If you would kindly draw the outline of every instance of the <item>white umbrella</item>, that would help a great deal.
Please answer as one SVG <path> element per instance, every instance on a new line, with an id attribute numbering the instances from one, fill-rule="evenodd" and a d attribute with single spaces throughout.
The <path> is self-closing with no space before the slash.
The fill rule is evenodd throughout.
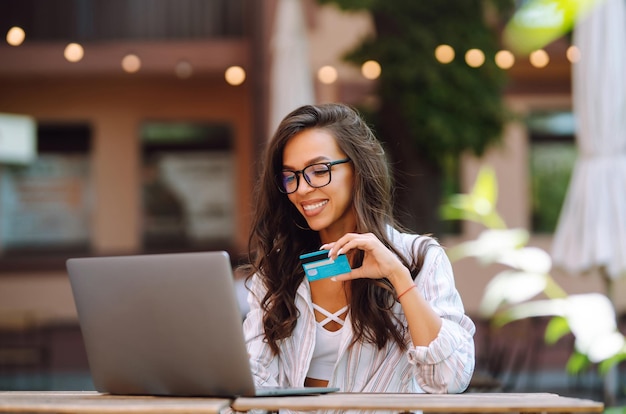
<path id="1" fill-rule="evenodd" d="M 610 282 L 626 273 L 626 35 L 626 9 L 623 0 L 607 0 L 598 4 L 590 13 L 579 21 L 574 30 L 574 43 L 579 49 L 581 58 L 573 67 L 573 103 L 577 126 L 576 140 L 580 150 L 554 238 L 552 254 L 554 264 L 574 273 L 579 273 L 594 269 L 600 269 Z"/>
<path id="2" fill-rule="evenodd" d="M 574 43 L 580 50 L 580 61 L 573 65 L 573 93 L 574 111 L 577 122 L 576 136 L 579 153 L 553 242 L 552 253 L 554 264 L 576 274 L 598 268 L 607 283 L 608 294 L 611 299 L 613 280 L 626 274 L 626 70 L 626 9 L 623 0 L 607 0 L 601 2 L 576 24 L 574 31 Z M 617 370 L 612 369 L 605 378 L 604 387 L 605 402 L 610 405 L 614 404 L 617 387 Z"/>
<path id="3" fill-rule="evenodd" d="M 272 40 L 272 59 L 270 85 L 270 118 L 269 122 L 270 136 L 275 130 L 281 119 L 291 111 L 302 105 L 314 103 L 313 82 L 311 72 L 306 24 L 302 8 L 301 0 L 278 0 L 276 11 L 275 29 Z"/>

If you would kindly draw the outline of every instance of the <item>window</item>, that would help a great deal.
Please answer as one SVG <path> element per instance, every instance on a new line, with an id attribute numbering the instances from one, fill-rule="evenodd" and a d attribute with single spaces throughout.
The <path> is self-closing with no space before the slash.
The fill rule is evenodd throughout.
<path id="1" fill-rule="evenodd" d="M 148 249 L 161 248 L 183 249 L 209 247 L 225 248 L 232 243 L 235 230 L 235 181 L 234 157 L 232 149 L 232 133 L 229 125 L 219 124 L 174 122 L 148 122 L 143 125 L 141 133 L 143 160 L 143 246 Z"/>
<path id="2" fill-rule="evenodd" d="M 530 155 L 530 165 L 532 196 L 532 230 L 536 233 L 554 233 L 569 184 L 572 171 L 577 155 L 577 151 L 574 139 L 574 117 L 571 111 L 534 112 L 526 119 L 531 142 Z"/>
<path id="3" fill-rule="evenodd" d="M 23 165 L 0 165 L 0 250 L 3 256 L 35 251 L 40 252 L 60 251 L 65 252 L 85 251 L 89 248 L 90 236 L 91 187 L 89 168 L 89 157 L 91 134 L 89 125 L 81 124 L 46 124 L 37 126 L 37 156 L 33 162 Z"/>

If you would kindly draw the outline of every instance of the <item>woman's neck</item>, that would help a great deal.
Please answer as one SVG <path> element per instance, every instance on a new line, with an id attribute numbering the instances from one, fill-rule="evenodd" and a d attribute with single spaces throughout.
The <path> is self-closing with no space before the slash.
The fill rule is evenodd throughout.
<path id="1" fill-rule="evenodd" d="M 334 242 L 344 235 L 348 233 L 356 232 L 356 220 L 354 216 L 350 215 L 342 220 L 334 223 L 326 228 L 319 231 L 319 236 L 322 243 L 323 244 Z"/>

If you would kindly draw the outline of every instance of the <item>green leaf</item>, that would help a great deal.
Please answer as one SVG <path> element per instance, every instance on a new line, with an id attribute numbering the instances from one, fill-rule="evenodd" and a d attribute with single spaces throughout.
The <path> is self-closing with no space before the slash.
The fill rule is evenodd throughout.
<path id="1" fill-rule="evenodd" d="M 484 226 L 488 228 L 495 229 L 505 229 L 506 225 L 502 218 L 493 210 L 488 214 L 481 217 L 481 221 Z"/>
<path id="2" fill-rule="evenodd" d="M 619 407 L 606 407 L 603 413 L 606 414 L 626 414 L 626 406 L 623 406 Z"/>
<path id="3" fill-rule="evenodd" d="M 611 368 L 621 362 L 626 360 L 626 348 L 619 353 L 601 362 L 598 367 L 599 371 L 602 375 L 606 375 Z"/>
<path id="4" fill-rule="evenodd" d="M 560 339 L 567 334 L 571 332 L 566 318 L 558 316 L 551 318 L 547 325 L 544 338 L 546 343 L 552 345 L 556 343 Z"/>
<path id="5" fill-rule="evenodd" d="M 458 206 L 453 205 L 449 204 L 444 204 L 440 209 L 440 215 L 443 219 L 448 220 L 468 220 L 468 212 L 464 209 Z"/>
<path id="6" fill-rule="evenodd" d="M 478 174 L 472 190 L 471 195 L 474 200 L 474 206 L 476 211 L 484 215 L 486 215 L 488 211 L 494 211 L 497 200 L 497 181 L 494 169 L 487 166 L 482 166 Z"/>
<path id="7" fill-rule="evenodd" d="M 586 369 L 590 366 L 590 362 L 586 355 L 580 353 L 575 351 L 570 357 L 567 362 L 566 367 L 567 372 L 573 375 L 581 373 L 582 371 Z"/>
<path id="8" fill-rule="evenodd" d="M 591 8 L 595 6 L 598 0 L 580 0 L 576 1 L 560 0 L 527 0 L 519 9 L 506 26 L 503 35 L 505 45 L 518 54 L 523 55 L 544 47 L 556 39 L 571 31 L 577 19 L 583 17 Z M 535 21 L 537 14 L 542 14 L 544 24 L 537 25 Z"/>

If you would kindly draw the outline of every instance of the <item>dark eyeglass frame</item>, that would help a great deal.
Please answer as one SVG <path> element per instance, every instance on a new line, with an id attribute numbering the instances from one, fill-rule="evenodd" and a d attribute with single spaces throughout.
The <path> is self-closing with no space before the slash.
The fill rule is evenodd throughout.
<path id="1" fill-rule="evenodd" d="M 287 191 L 284 185 L 284 177 L 279 177 L 279 181 L 278 186 L 281 193 L 287 194 L 291 194 L 297 191 L 299 187 L 300 180 L 300 176 L 303 176 L 308 185 L 313 188 L 321 188 L 328 185 L 332 180 L 332 166 L 346 163 L 351 162 L 351 158 L 347 158 L 339 160 L 326 162 L 320 162 L 311 164 L 306 166 L 300 170 L 292 170 L 286 169 L 281 172 L 290 172 L 295 174 L 296 180 L 296 185 L 293 191 Z M 323 185 L 319 186 L 312 184 L 306 174 L 304 174 L 304 170 L 317 165 L 325 165 L 328 169 L 329 178 L 327 183 Z"/>

